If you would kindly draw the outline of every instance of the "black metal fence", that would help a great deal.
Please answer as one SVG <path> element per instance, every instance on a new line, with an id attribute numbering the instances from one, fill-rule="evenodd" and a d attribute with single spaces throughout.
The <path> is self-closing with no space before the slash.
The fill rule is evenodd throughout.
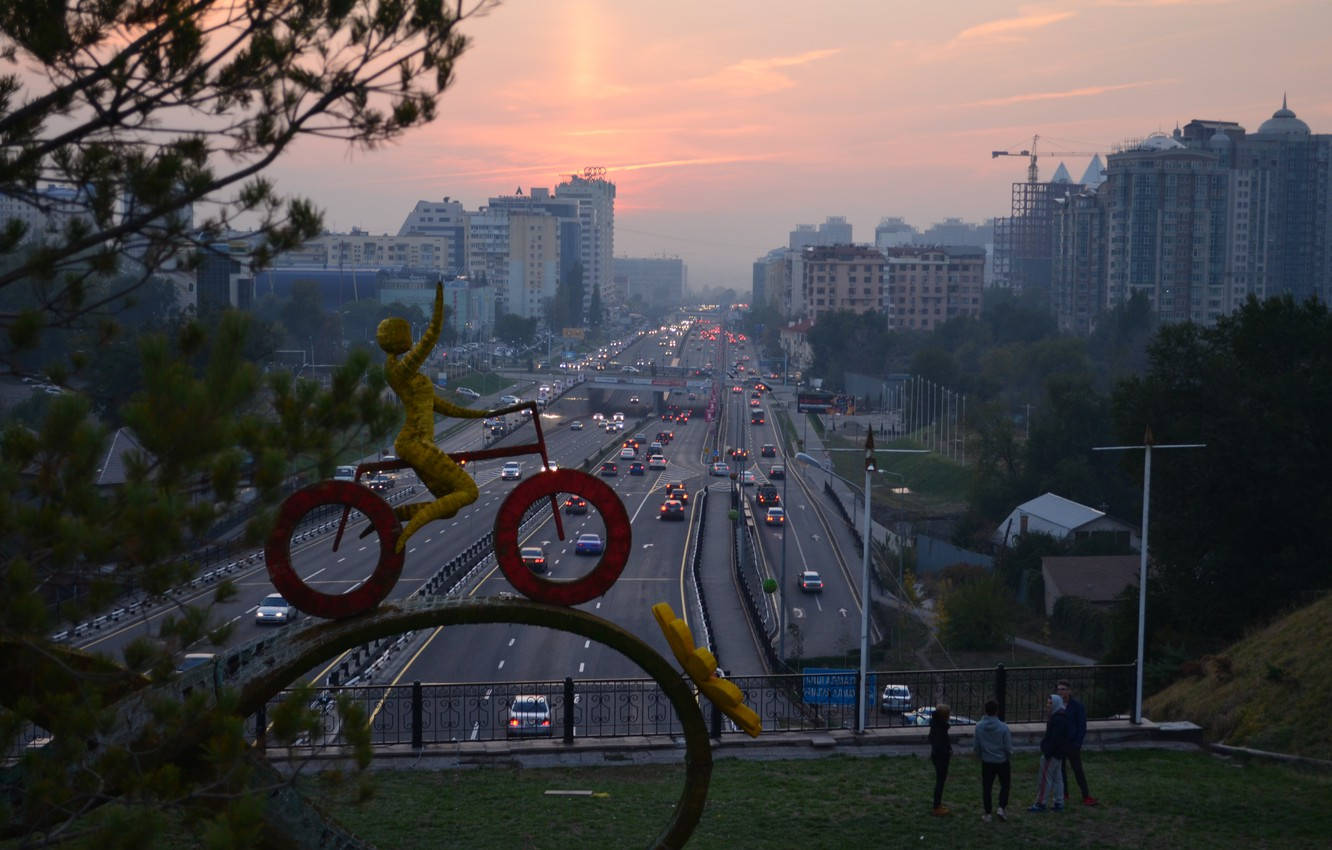
<path id="1" fill-rule="evenodd" d="M 369 719 L 373 744 L 422 746 L 522 737 L 581 738 L 678 736 L 682 730 L 670 702 L 653 679 L 566 679 L 562 681 L 355 686 L 322 690 L 315 704 L 326 719 L 319 739 L 297 743 L 314 747 L 344 743 L 335 704 L 339 696 L 361 705 Z M 1000 716 L 1010 722 L 1044 721 L 1046 701 L 1060 679 L 1069 679 L 1075 695 L 1087 706 L 1089 719 L 1104 719 L 1131 713 L 1135 667 L 1131 665 L 1079 666 L 871 672 L 867 688 L 866 728 L 927 726 L 934 705 L 950 704 L 953 725 L 973 725 L 983 714 L 984 703 L 993 698 L 1000 703 Z M 765 733 L 855 728 L 858 709 L 856 702 L 858 671 L 849 669 L 776 675 L 731 677 L 762 721 Z M 509 727 L 509 707 L 519 695 L 542 697 L 549 714 L 549 725 Z M 703 704 L 715 737 L 740 733 L 704 700 Z M 251 719 L 250 734 L 258 739 L 266 724 L 266 711 Z"/>

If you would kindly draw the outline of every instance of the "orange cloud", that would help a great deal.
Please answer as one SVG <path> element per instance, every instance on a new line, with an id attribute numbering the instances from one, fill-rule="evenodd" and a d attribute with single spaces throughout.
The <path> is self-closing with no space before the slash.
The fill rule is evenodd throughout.
<path id="1" fill-rule="evenodd" d="M 1019 17 L 994 20 L 965 29 L 956 35 L 950 43 L 954 46 L 958 46 L 965 42 L 1013 40 L 1015 36 L 1021 33 L 1044 28 L 1074 16 L 1076 12 L 1038 12 L 1026 13 Z"/>
<path id="2" fill-rule="evenodd" d="M 724 68 L 714 74 L 691 80 L 690 85 L 709 88 L 725 89 L 728 93 L 741 96 L 767 94 L 793 87 L 797 84 L 792 78 L 779 70 L 808 64 L 840 53 L 840 48 L 814 50 L 792 56 L 774 57 L 763 59 L 747 59 Z"/>
<path id="3" fill-rule="evenodd" d="M 990 106 L 1006 106 L 1019 103 L 1093 96 L 1115 91 L 1138 88 L 1160 84 L 1170 80 L 1157 80 L 1111 85 L 1086 87 L 1055 92 L 1035 92 L 957 104 L 961 107 Z"/>

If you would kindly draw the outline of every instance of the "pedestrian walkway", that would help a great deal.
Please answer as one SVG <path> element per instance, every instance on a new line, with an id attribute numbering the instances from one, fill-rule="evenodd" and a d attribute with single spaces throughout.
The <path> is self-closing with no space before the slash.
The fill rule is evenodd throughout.
<path id="1" fill-rule="evenodd" d="M 719 664 L 730 675 L 755 675 L 767 672 L 764 661 L 755 642 L 764 636 L 756 636 L 746 615 L 732 568 L 731 553 L 730 487 L 727 479 L 714 479 L 728 482 L 705 485 L 709 492 L 703 508 L 707 512 L 703 542 L 700 580 L 703 594 L 709 605 L 712 645 Z M 701 611 L 697 618 L 691 615 L 690 622 L 697 642 L 702 643 L 701 629 L 696 621 L 701 618 Z"/>

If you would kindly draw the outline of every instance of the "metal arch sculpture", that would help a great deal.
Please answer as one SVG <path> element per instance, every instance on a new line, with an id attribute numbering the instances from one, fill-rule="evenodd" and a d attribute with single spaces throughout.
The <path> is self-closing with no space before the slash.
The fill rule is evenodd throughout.
<path id="1" fill-rule="evenodd" d="M 454 625 L 506 623 L 541 626 L 574 633 L 615 649 L 646 671 L 662 688 L 680 720 L 685 739 L 685 786 L 670 818 L 651 846 L 658 848 L 683 848 L 701 819 L 713 765 L 710 741 L 699 703 L 687 681 L 667 660 L 640 638 L 608 620 L 578 609 L 522 600 L 487 600 L 421 599 L 383 606 L 360 617 L 317 625 L 291 636 L 283 656 L 239 682 L 240 695 L 235 713 L 244 717 L 254 713 L 304 672 L 343 651 L 371 640 L 414 630 Z"/>

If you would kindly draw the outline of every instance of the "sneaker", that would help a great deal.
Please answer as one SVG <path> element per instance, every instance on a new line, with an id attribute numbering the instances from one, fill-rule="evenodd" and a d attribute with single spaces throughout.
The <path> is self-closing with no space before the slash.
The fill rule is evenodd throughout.
<path id="1" fill-rule="evenodd" d="M 984 823 L 990 823 L 992 820 L 992 816 L 988 813 L 984 813 L 981 818 Z"/>
<path id="2" fill-rule="evenodd" d="M 932 815 L 937 816 L 945 816 L 950 815 L 950 810 L 945 806 L 940 805 L 932 809 Z"/>
<path id="3" fill-rule="evenodd" d="M 1052 810 L 1057 813 L 1064 811 L 1064 806 L 1061 804 L 1055 804 Z"/>
<path id="4" fill-rule="evenodd" d="M 1086 806 L 1093 807 L 1098 805 L 1098 801 L 1096 798 L 1089 796 L 1083 798 L 1082 805 Z"/>
<path id="5" fill-rule="evenodd" d="M 1006 821 L 1006 812 L 1004 807 L 998 807 L 995 813 L 1000 821 Z"/>
<path id="6" fill-rule="evenodd" d="M 1028 808 L 1028 812 L 1033 813 L 1043 813 L 1047 811 L 1046 806 L 1042 803 L 1036 803 Z"/>

